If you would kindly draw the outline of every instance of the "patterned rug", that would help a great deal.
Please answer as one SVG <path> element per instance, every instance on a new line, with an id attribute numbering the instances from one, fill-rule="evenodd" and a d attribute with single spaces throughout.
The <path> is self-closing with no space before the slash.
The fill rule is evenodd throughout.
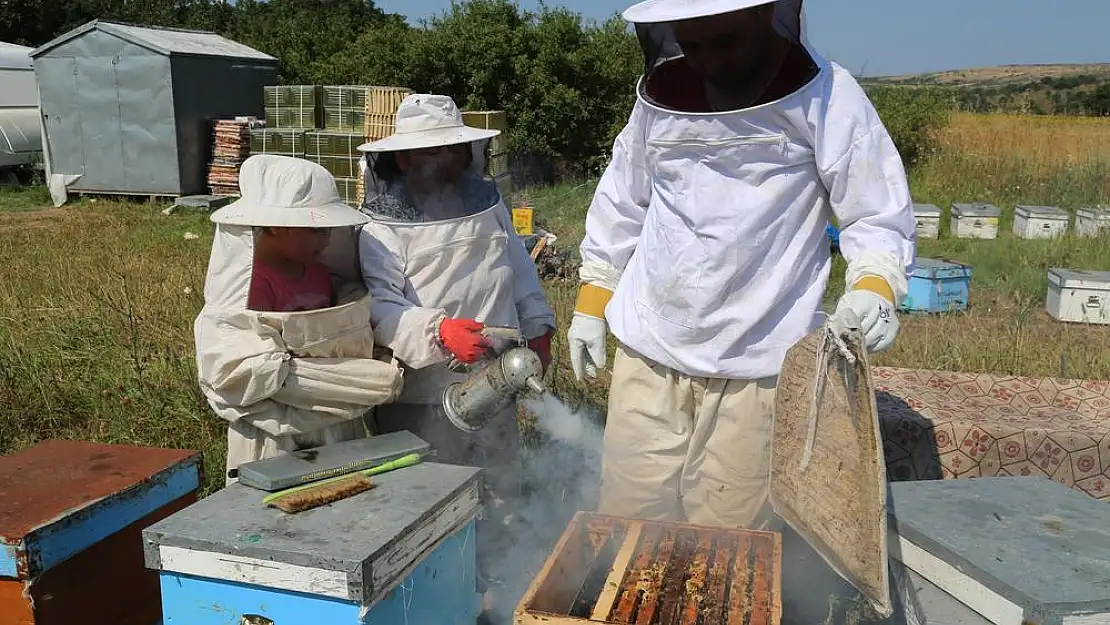
<path id="1" fill-rule="evenodd" d="M 1047 378 L 1009 377 L 975 374 L 875 367 L 873 371 L 889 480 L 956 479 L 998 476 L 1044 476 L 1101 500 L 1110 501 L 1110 381 L 1090 381 Z"/>

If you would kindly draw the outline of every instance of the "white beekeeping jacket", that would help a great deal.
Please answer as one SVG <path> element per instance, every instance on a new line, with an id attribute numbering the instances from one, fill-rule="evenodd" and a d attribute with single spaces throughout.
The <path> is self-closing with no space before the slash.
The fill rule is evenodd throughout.
<path id="1" fill-rule="evenodd" d="M 194 325 L 199 379 L 203 394 L 214 411 L 230 424 L 228 468 L 277 453 L 346 440 L 365 434 L 361 417 L 372 407 L 395 400 L 402 389 L 402 372 L 396 364 L 374 359 L 373 330 L 370 323 L 371 299 L 358 277 L 353 227 L 335 228 L 330 245 L 321 258 L 329 267 L 337 285 L 338 305 L 327 309 L 285 313 L 252 311 L 247 308 L 256 236 L 253 227 L 217 224 L 205 285 L 205 304 Z"/>
<path id="2" fill-rule="evenodd" d="M 513 228 L 511 215 L 492 181 L 482 180 L 484 141 L 472 144 L 474 158 L 469 176 L 471 192 L 455 208 L 439 206 L 435 220 L 414 213 L 414 207 L 401 204 L 392 195 L 401 193 L 373 176 L 374 154 L 364 159 L 368 192 L 362 211 L 371 218 L 362 228 L 359 251 L 362 274 L 375 301 L 372 316 L 376 339 L 409 368 L 401 403 L 438 404 L 447 385 L 466 376 L 448 368 L 451 355 L 436 340 L 438 325 L 446 317 L 471 318 L 487 325 L 519 329 L 527 340 L 540 336 L 555 328 L 555 315 L 547 303 L 534 263 Z"/>
<path id="3" fill-rule="evenodd" d="M 841 252 L 848 261 L 847 284 L 852 285 L 863 275 L 876 275 L 889 283 L 899 303 L 905 296 L 915 251 L 913 208 L 903 166 L 896 148 L 862 89 L 846 70 L 816 54 L 805 40 L 802 0 L 781 0 L 776 4 L 775 29 L 803 47 L 817 67 L 812 78 L 793 93 L 767 104 L 726 112 L 689 112 L 666 107 L 651 96 L 654 78 L 674 65 L 677 46 L 667 23 L 636 24 L 649 61 L 628 123 L 615 141 L 611 162 L 604 173 L 588 213 L 580 274 L 582 281 L 614 291 L 605 313 L 612 332 L 623 344 L 658 363 L 692 376 L 755 379 L 777 375 L 787 349 L 822 322 L 820 310 L 832 262 L 824 228 L 831 218 L 839 220 Z"/>

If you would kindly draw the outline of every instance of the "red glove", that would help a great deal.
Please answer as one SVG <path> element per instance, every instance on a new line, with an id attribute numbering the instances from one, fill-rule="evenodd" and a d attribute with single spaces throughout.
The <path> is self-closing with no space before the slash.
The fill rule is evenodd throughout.
<path id="1" fill-rule="evenodd" d="M 472 364 L 478 361 L 490 346 L 487 340 L 481 333 L 484 327 L 482 324 L 470 319 L 444 318 L 439 329 L 439 336 L 441 344 L 458 360 L 467 364 Z"/>
<path id="2" fill-rule="evenodd" d="M 538 354 L 545 374 L 552 360 L 551 353 L 551 342 L 553 331 L 547 334 L 530 340 L 526 343 L 530 349 Z"/>

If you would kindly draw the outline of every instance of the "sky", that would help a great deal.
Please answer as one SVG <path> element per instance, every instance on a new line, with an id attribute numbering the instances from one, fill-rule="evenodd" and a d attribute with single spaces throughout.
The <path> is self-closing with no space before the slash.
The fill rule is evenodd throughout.
<path id="1" fill-rule="evenodd" d="M 858 75 L 881 76 L 1011 64 L 1110 63 L 1110 0 L 834 0 L 807 0 L 806 9 L 810 42 L 819 52 Z M 587 18 L 602 20 L 622 11 L 635 0 L 548 0 L 548 6 L 565 6 Z M 412 23 L 450 8 L 450 0 L 375 0 L 381 9 L 406 15 Z M 523 9 L 536 9 L 538 0 L 516 0 Z"/>

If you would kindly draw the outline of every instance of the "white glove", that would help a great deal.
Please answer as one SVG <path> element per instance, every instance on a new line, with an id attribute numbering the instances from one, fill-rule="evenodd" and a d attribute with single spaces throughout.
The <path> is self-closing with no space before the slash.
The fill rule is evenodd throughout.
<path id="1" fill-rule="evenodd" d="M 867 290 L 854 290 L 846 293 L 842 296 L 830 321 L 832 328 L 839 334 L 849 328 L 859 328 L 865 336 L 867 348 L 871 352 L 883 352 L 891 347 L 899 330 L 899 322 L 893 304 L 878 294 Z"/>
<path id="2" fill-rule="evenodd" d="M 567 334 L 572 368 L 577 380 L 582 382 L 584 373 L 591 378 L 596 376 L 598 367 L 604 368 L 606 363 L 606 347 L 607 325 L 605 320 L 575 312 Z M 585 361 L 588 355 L 590 362 Z"/>

